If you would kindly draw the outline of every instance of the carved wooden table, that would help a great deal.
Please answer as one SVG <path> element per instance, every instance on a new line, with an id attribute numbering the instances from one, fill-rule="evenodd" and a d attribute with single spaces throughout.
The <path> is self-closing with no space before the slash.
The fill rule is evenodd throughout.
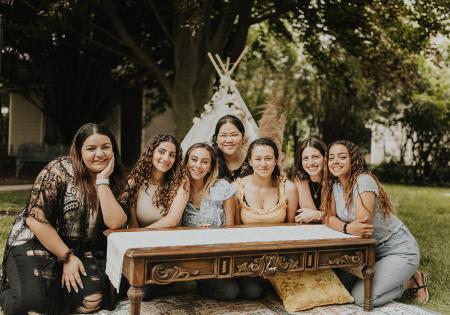
<path id="1" fill-rule="evenodd" d="M 332 239 L 315 239 L 239 242 L 235 242 L 201 245 L 189 245 L 152 247 L 134 248 L 128 248 L 123 257 L 122 274 L 128 279 L 130 286 L 128 293 L 130 304 L 130 313 L 136 315 L 140 314 L 140 307 L 143 297 L 143 285 L 148 284 L 165 284 L 173 282 L 217 278 L 228 278 L 238 276 L 259 276 L 266 278 L 273 276 L 278 272 L 314 271 L 319 269 L 363 266 L 364 285 L 364 310 L 368 311 L 372 310 L 371 290 L 375 261 L 375 240 L 364 238 L 346 238 L 345 234 L 332 231 L 343 236 L 342 238 L 336 237 Z M 130 234 L 125 232 L 136 231 L 140 232 L 153 233 L 157 231 L 170 231 L 175 234 L 180 230 L 202 230 L 207 233 L 212 230 L 226 230 L 227 228 L 213 229 L 196 229 L 182 228 L 180 229 L 165 229 L 151 230 L 139 229 L 115 231 L 106 231 L 107 236 L 114 234 L 113 242 L 108 236 L 108 253 L 114 242 L 118 243 L 122 235 L 129 238 Z M 317 224 L 316 228 L 310 226 L 309 230 L 328 228 Z M 282 225 L 281 229 L 288 228 L 295 225 Z M 237 232 L 236 227 L 228 228 Z M 243 229 L 253 227 L 246 225 Z M 265 233 L 263 228 L 260 233 Z"/>

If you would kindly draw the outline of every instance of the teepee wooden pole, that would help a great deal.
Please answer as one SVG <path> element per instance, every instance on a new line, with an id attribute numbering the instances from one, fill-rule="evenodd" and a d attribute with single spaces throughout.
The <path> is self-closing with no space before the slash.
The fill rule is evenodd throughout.
<path id="1" fill-rule="evenodd" d="M 245 47 L 234 64 L 233 65 L 229 72 L 229 75 L 231 75 L 237 67 L 237 66 L 240 62 L 243 57 L 246 53 L 248 49 L 248 48 L 246 45 Z"/>
<path id="2" fill-rule="evenodd" d="M 220 57 L 217 53 L 215 56 L 217 59 L 221 68 L 223 71 L 225 75 L 225 76 L 229 76 L 228 68 L 227 70 L 225 67 L 225 66 Z"/>
<path id="3" fill-rule="evenodd" d="M 209 52 L 207 53 L 209 54 L 207 54 L 217 73 L 218 73 L 221 78 L 223 75 L 217 64 L 214 59 L 213 55 Z"/>

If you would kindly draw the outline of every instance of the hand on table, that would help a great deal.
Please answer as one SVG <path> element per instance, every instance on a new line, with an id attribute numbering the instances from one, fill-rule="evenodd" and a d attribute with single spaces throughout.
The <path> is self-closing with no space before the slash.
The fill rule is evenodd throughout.
<path id="1" fill-rule="evenodd" d="M 373 224 L 367 224 L 363 222 L 367 222 L 368 218 L 364 217 L 365 218 L 358 219 L 353 221 L 349 223 L 348 222 L 347 229 L 346 229 L 349 234 L 360 236 L 368 238 L 372 237 L 373 231 Z"/>
<path id="2" fill-rule="evenodd" d="M 320 220 L 321 218 L 321 212 L 317 210 L 315 210 L 308 208 L 302 208 L 297 210 L 298 213 L 295 218 L 295 222 L 300 223 L 309 223 L 314 220 Z"/>

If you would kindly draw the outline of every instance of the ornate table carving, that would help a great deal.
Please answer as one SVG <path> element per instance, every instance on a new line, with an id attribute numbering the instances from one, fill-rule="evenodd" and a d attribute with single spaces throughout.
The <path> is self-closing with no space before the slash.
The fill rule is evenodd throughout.
<path id="1" fill-rule="evenodd" d="M 206 245 L 141 248 L 128 249 L 125 254 L 122 270 L 123 275 L 127 278 L 131 286 L 128 292 L 128 296 L 131 304 L 130 313 L 136 315 L 140 314 L 140 305 L 143 295 L 143 286 L 148 283 L 163 284 L 201 279 L 228 278 L 236 276 L 260 276 L 266 278 L 273 276 L 278 272 L 284 273 L 288 272 L 311 271 L 329 268 L 364 266 L 365 299 L 364 310 L 372 310 L 372 305 L 370 297 L 375 261 L 375 240 L 364 238 L 352 238 L 350 239 L 295 240 L 273 242 L 256 242 Z M 110 231 L 115 234 L 121 231 Z"/>
<path id="2" fill-rule="evenodd" d="M 159 264 L 152 267 L 151 273 L 154 282 L 161 283 L 170 283 L 178 279 L 182 279 L 189 280 L 193 277 L 197 276 L 201 273 L 199 269 L 189 269 L 178 266 L 167 267 L 167 266 L 163 264 Z"/>

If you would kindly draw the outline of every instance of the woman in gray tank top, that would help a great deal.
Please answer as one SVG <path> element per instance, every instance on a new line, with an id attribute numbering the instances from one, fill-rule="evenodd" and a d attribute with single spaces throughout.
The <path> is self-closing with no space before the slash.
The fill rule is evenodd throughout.
<path id="1" fill-rule="evenodd" d="M 349 141 L 341 140 L 335 142 L 329 146 L 328 155 L 328 171 L 325 175 L 324 181 L 322 207 L 325 212 L 324 220 L 329 227 L 335 230 L 354 235 L 374 238 L 377 242 L 375 253 L 376 258 L 375 273 L 372 288 L 372 300 L 374 306 L 379 306 L 398 298 L 408 289 L 414 294 L 418 302 L 426 303 L 429 297 L 426 274 L 417 270 L 420 259 L 419 249 L 416 241 L 406 226 L 393 214 L 394 210 L 385 192 L 376 176 L 371 173 L 358 147 Z M 337 273 L 355 300 L 355 304 L 362 306 L 364 302 L 364 281 L 338 269 Z"/>

